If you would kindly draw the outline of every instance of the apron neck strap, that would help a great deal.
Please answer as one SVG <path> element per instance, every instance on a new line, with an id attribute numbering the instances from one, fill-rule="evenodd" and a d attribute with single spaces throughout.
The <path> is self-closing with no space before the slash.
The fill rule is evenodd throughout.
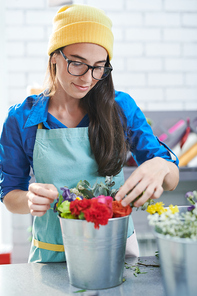
<path id="1" fill-rule="evenodd" d="M 42 129 L 43 127 L 43 123 L 42 122 L 38 124 L 38 129 Z"/>

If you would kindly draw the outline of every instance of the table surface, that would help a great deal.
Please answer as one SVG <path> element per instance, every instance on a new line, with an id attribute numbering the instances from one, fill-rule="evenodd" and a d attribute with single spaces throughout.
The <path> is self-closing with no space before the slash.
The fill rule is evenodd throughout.
<path id="1" fill-rule="evenodd" d="M 159 260 L 155 255 L 150 257 L 128 258 L 125 259 L 124 278 L 124 282 L 120 285 L 113 288 L 94 291 L 88 290 L 79 292 L 80 289 L 69 284 L 69 281 L 66 263 L 48 263 L 44 264 L 40 263 L 33 263 L 0 265 L 0 296 L 24 296 L 42 295 L 59 296 L 63 295 L 98 296 L 127 296 L 125 295 L 132 296 L 132 295 L 139 296 L 145 295 L 148 296 L 165 296 L 159 264 Z M 139 268 L 140 273 L 136 274 L 136 267 Z"/>

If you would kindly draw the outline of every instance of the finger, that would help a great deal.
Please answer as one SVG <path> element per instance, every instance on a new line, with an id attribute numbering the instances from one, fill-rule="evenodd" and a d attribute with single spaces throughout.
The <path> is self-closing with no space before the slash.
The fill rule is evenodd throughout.
<path id="1" fill-rule="evenodd" d="M 58 195 L 58 192 L 54 185 L 50 184 L 42 184 L 38 183 L 34 183 L 29 185 L 29 190 L 35 194 L 39 196 L 47 197 L 48 198 L 52 200 L 53 200 L 57 199 Z"/>
<path id="2" fill-rule="evenodd" d="M 39 186 L 47 189 L 50 190 L 57 192 L 57 188 L 52 184 L 36 183 L 39 185 Z"/>
<path id="3" fill-rule="evenodd" d="M 134 201 L 135 201 L 134 206 L 137 207 L 142 206 L 154 193 L 157 187 L 157 183 L 151 179 L 147 178 L 145 178 L 140 182 L 138 183 L 132 191 L 128 194 L 127 195 L 122 202 L 122 205 L 125 206 Z"/>
<path id="4" fill-rule="evenodd" d="M 115 197 L 115 199 L 119 201 L 120 200 L 124 198 L 131 190 L 133 191 L 136 186 L 140 181 L 141 179 L 138 175 L 138 174 L 134 172 L 135 173 L 132 173 L 130 177 L 126 180 L 123 186 L 121 187 L 120 188 Z"/>
<path id="5" fill-rule="evenodd" d="M 31 204 L 29 205 L 30 211 L 39 212 L 45 212 L 50 209 L 50 205 L 41 205 Z"/>
<path id="6" fill-rule="evenodd" d="M 158 199 L 162 194 L 164 190 L 162 186 L 158 186 L 155 190 L 152 196 L 151 195 L 151 199 Z"/>
<path id="7" fill-rule="evenodd" d="M 30 210 L 31 215 L 34 216 L 43 216 L 46 212 L 46 211 L 50 209 L 50 207 L 51 207 L 49 203 L 47 204 L 41 205 L 43 204 L 36 204 L 32 203 L 29 199 L 28 201 L 28 205 Z"/>
<path id="8" fill-rule="evenodd" d="M 140 181 L 142 182 L 139 182 L 137 186 L 128 194 L 127 195 L 122 201 L 121 204 L 124 206 L 126 206 L 132 202 L 141 195 L 142 195 L 147 185 L 148 184 L 144 181 Z M 135 206 L 139 206 L 142 204 L 138 205 L 134 204 Z M 139 199 L 140 201 L 140 198 Z"/>
<path id="9" fill-rule="evenodd" d="M 46 197 L 37 195 L 31 192 L 29 192 L 28 197 L 28 199 L 33 203 L 31 204 L 44 205 L 50 205 L 50 203 L 51 203 L 55 200 L 51 199 L 50 199 Z"/>
<path id="10" fill-rule="evenodd" d="M 163 189 L 161 185 L 157 185 L 157 187 L 155 184 L 151 184 L 145 189 L 142 196 L 134 202 L 134 206 L 137 207 L 139 207 L 145 204 L 145 202 L 149 200 L 150 199 L 158 199 L 161 195 L 163 193 Z M 130 198 L 129 195 L 122 201 L 123 206 L 125 202 L 126 205 L 127 204 L 129 203 L 131 196 Z"/>
<path id="11" fill-rule="evenodd" d="M 138 207 L 143 205 L 144 203 L 150 199 L 158 199 L 161 195 L 163 193 L 163 189 L 162 186 L 158 185 L 157 187 L 151 186 L 150 186 L 145 190 L 143 195 L 134 203 L 134 206 Z"/>

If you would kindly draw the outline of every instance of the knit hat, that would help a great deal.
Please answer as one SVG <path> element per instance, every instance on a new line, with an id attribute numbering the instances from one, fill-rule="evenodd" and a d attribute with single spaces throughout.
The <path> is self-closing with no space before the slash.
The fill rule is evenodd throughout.
<path id="1" fill-rule="evenodd" d="M 59 10 L 54 18 L 53 23 L 53 32 L 51 36 L 49 41 L 48 52 L 49 55 L 54 51 L 59 48 L 63 47 L 67 45 L 84 42 L 97 44 L 103 47 L 107 50 L 110 60 L 112 59 L 113 51 L 113 35 L 111 30 L 112 24 L 111 20 L 109 19 L 103 11 L 97 8 L 86 5 L 73 4 L 73 5 L 64 6 Z"/>

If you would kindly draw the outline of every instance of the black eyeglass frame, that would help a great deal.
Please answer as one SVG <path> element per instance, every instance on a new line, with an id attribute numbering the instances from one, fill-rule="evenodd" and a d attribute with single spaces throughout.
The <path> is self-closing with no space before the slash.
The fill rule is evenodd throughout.
<path id="1" fill-rule="evenodd" d="M 82 76 L 86 74 L 89 70 L 90 69 L 91 69 L 91 73 L 92 77 L 96 80 L 100 80 L 99 81 L 104 79 L 110 74 L 113 69 L 113 68 L 110 64 L 110 67 L 102 66 L 91 66 L 87 64 L 82 62 L 77 62 L 79 63 L 87 66 L 88 67 L 86 71 L 82 74 L 78 75 L 70 73 L 69 69 L 69 65 L 73 62 L 74 63 L 76 63 L 76 61 L 70 60 L 68 59 L 62 51 L 63 50 L 59 50 L 59 51 L 65 60 L 66 60 L 67 64 L 67 70 L 70 75 L 75 76 Z M 109 71 L 106 76 L 105 73 L 103 75 L 100 79 L 94 77 L 93 74 L 94 69 L 98 68 L 104 68 L 104 72 L 105 72 L 105 68 L 106 69 Z"/>

